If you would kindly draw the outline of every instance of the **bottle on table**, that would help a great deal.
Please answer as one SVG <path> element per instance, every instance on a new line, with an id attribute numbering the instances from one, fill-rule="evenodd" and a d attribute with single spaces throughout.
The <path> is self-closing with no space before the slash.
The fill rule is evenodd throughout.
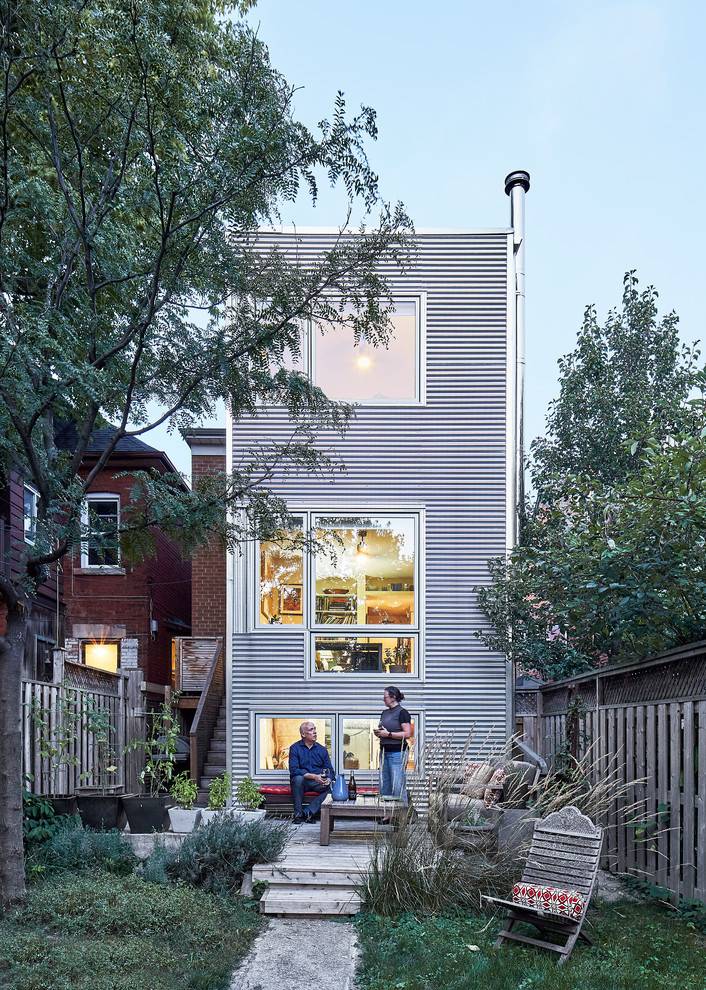
<path id="1" fill-rule="evenodd" d="M 357 795 L 357 787 L 354 775 L 355 774 L 351 773 L 350 778 L 348 785 L 348 799 L 355 802 Z"/>

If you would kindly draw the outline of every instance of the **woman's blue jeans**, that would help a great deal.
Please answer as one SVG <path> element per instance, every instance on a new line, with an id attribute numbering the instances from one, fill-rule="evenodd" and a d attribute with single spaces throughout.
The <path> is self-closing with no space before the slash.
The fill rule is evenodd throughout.
<path id="1" fill-rule="evenodd" d="M 386 753 L 383 749 L 380 755 L 380 794 L 385 795 L 391 795 L 401 800 L 404 804 L 408 803 L 405 785 L 406 781 L 407 751 Z"/>

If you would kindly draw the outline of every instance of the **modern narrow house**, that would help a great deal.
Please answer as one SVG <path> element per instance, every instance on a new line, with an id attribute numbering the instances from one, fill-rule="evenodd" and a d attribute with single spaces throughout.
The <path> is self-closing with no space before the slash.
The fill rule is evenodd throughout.
<path id="1" fill-rule="evenodd" d="M 514 544 L 521 458 L 524 274 L 524 196 L 530 184 L 527 172 L 515 172 L 505 180 L 511 203 L 511 226 L 485 230 L 426 230 L 418 233 L 416 263 L 403 276 L 389 268 L 395 309 L 393 337 L 387 347 L 354 346 L 352 335 L 306 328 L 304 367 L 328 396 L 357 403 L 357 414 L 343 441 L 335 434 L 320 436 L 321 449 L 336 449 L 348 468 L 329 483 L 299 474 L 281 480 L 276 487 L 296 518 L 296 531 L 314 531 L 336 547 L 335 559 L 261 542 L 228 561 L 226 628 L 226 691 L 230 767 L 236 780 L 250 774 L 263 784 L 288 781 L 288 750 L 303 719 L 313 719 L 337 769 L 353 770 L 363 783 L 377 774 L 377 742 L 372 731 L 379 721 L 384 686 L 397 684 L 413 717 L 416 747 L 439 731 L 454 731 L 460 741 L 472 728 L 479 745 L 486 738 L 502 742 L 513 729 L 513 673 L 502 655 L 492 655 L 473 635 L 485 622 L 472 588 L 488 581 L 487 559 L 501 556 Z M 283 409 L 267 408 L 258 416 L 226 424 L 226 459 L 230 466 L 252 444 L 288 438 L 292 428 Z M 337 230 L 265 232 L 262 243 L 310 260 L 333 246 Z"/>

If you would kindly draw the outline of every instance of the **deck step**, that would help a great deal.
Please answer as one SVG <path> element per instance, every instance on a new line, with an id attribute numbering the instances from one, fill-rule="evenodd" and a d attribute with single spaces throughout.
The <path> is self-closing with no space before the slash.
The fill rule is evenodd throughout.
<path id="1" fill-rule="evenodd" d="M 276 885 L 265 892 L 260 902 L 260 913 L 267 915 L 291 915 L 298 914 L 336 916 L 357 914 L 362 904 L 361 898 L 353 889 L 307 886 L 304 890 L 299 886 L 287 887 Z"/>
<path id="2" fill-rule="evenodd" d="M 360 879 L 363 871 L 343 870 L 312 870 L 296 868 L 279 868 L 275 866 L 254 866 L 252 872 L 253 881 L 268 882 L 271 886 L 284 887 L 288 885 L 323 886 L 329 888 L 354 886 Z"/>

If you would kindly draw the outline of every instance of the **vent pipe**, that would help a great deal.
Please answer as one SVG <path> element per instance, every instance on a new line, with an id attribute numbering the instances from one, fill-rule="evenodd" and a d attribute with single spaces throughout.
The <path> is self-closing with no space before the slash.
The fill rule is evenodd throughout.
<path id="1" fill-rule="evenodd" d="M 524 398 L 525 362 L 525 195 L 530 187 L 530 177 L 527 171 L 519 170 L 509 174 L 505 180 L 505 192 L 510 198 L 510 221 L 513 232 L 515 291 L 515 339 L 514 450 L 514 517 L 513 533 L 509 544 L 516 545 L 519 535 L 519 515 L 524 506 Z"/>

